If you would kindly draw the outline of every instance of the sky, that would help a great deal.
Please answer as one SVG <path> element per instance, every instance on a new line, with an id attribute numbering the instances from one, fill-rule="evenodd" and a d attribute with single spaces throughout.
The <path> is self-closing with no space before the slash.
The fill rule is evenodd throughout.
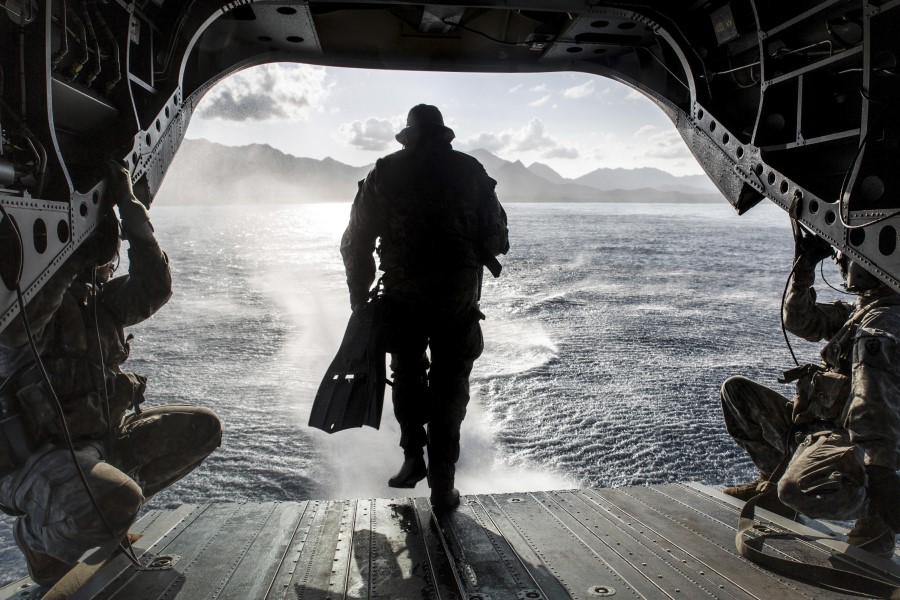
<path id="1" fill-rule="evenodd" d="M 265 143 L 291 155 L 321 159 L 327 157 L 355 166 L 369 165 L 382 155 L 401 149 L 394 136 L 404 125 L 409 108 L 422 102 L 440 107 L 446 123 L 455 133 L 454 148 L 464 151 L 483 148 L 507 160 L 545 163 L 565 177 L 576 178 L 600 167 L 613 168 L 655 167 L 679 176 L 704 173 L 669 120 L 656 105 L 622 83 L 583 73 L 515 74 L 473 74 L 385 71 L 333 68 L 291 64 L 274 64 L 246 69 L 218 83 L 200 102 L 185 137 L 202 138 L 228 145 Z"/>

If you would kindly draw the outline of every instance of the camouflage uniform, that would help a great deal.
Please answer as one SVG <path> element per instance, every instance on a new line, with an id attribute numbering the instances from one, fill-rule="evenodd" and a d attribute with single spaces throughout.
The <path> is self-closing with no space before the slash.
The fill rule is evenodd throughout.
<path id="1" fill-rule="evenodd" d="M 140 410 L 146 380 L 119 367 L 129 356 L 129 343 L 123 329 L 153 315 L 171 296 L 171 281 L 167 258 L 158 246 L 144 210 L 133 197 L 127 210 L 119 204 L 129 242 L 129 273 L 95 287 L 75 279 L 94 264 L 93 258 L 76 253 L 58 271 L 27 306 L 36 344 L 59 401 L 84 474 L 106 520 L 104 524 L 85 491 L 68 450 L 51 400 L 33 358 L 21 320 L 13 321 L 0 335 L 0 372 L 9 377 L 0 394 L 6 414 L 20 413 L 30 454 L 17 460 L 15 444 L 0 432 L 0 504 L 5 511 L 18 516 L 15 535 L 28 560 L 30 572 L 35 563 L 48 566 L 47 584 L 62 575 L 85 551 L 110 540 L 110 528 L 117 539 L 124 536 L 146 499 L 187 474 L 221 443 L 221 426 L 215 414 L 208 409 L 179 405 Z"/>
<path id="2" fill-rule="evenodd" d="M 816 304 L 814 268 L 802 258 L 792 278 L 784 308 L 785 326 L 789 331 L 809 341 L 829 340 L 821 352 L 822 365 L 806 367 L 799 378 L 797 394 L 792 401 L 761 385 L 739 376 L 728 379 L 722 387 L 722 405 L 727 429 L 739 445 L 746 450 L 762 474 L 770 476 L 789 452 L 791 459 L 778 484 L 779 498 L 787 505 L 814 518 L 848 519 L 862 515 L 866 506 L 866 466 L 900 469 L 900 374 L 897 370 L 900 332 L 900 297 L 883 289 L 876 295 L 861 295 L 855 304 L 840 302 Z"/>
<path id="3" fill-rule="evenodd" d="M 378 160 L 373 170 L 360 185 L 341 244 L 352 306 L 365 301 L 376 272 L 373 250 L 377 247 L 387 306 L 388 342 L 394 381 L 393 394 L 394 411 L 401 428 L 401 444 L 407 457 L 420 454 L 427 442 L 430 482 L 452 482 L 459 453 L 460 428 L 469 398 L 469 375 L 484 347 L 479 321 L 485 317 L 478 309 L 483 259 L 508 251 L 506 216 L 494 192 L 495 183 L 476 159 L 453 150 L 443 128 L 417 138 L 400 151 Z M 430 365 L 425 351 L 430 348 Z"/>

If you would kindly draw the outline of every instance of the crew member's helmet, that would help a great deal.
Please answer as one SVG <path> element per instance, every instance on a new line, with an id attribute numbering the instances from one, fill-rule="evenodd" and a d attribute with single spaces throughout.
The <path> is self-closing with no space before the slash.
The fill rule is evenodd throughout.
<path id="1" fill-rule="evenodd" d="M 857 262 L 850 260 L 848 256 L 841 252 L 838 252 L 835 257 L 842 275 L 845 281 L 845 286 L 848 291 L 855 293 L 861 293 L 873 289 L 884 286 L 883 282 L 867 271 Z"/>

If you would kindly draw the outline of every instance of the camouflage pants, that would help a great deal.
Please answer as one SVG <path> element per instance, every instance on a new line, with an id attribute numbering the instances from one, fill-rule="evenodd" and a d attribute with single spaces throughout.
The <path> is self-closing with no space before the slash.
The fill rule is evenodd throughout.
<path id="1" fill-rule="evenodd" d="M 391 353 L 391 365 L 394 383 L 392 395 L 395 415 L 401 428 L 401 445 L 407 455 L 416 455 L 427 443 L 430 475 L 439 481 L 452 482 L 460 450 L 460 430 L 469 399 L 469 377 L 475 361 L 483 352 L 483 341 L 479 320 L 482 315 L 474 308 L 461 319 L 443 319 L 408 312 L 405 319 L 390 319 L 387 348 Z M 430 348 L 430 365 L 425 353 Z"/>
<path id="2" fill-rule="evenodd" d="M 168 405 L 145 410 L 139 415 L 126 415 L 115 440 L 107 444 L 100 442 L 77 446 L 76 457 L 106 521 L 101 519 L 86 492 L 68 450 L 47 444 L 29 458 L 23 467 L 0 480 L 0 504 L 21 515 L 16 523 L 23 542 L 33 552 L 47 555 L 66 563 L 74 564 L 85 551 L 111 540 L 110 529 L 115 538 L 123 537 L 147 499 L 192 471 L 220 444 L 222 432 L 218 417 L 208 409 L 184 405 Z"/>
<path id="3" fill-rule="evenodd" d="M 766 477 L 771 476 L 785 460 L 790 460 L 778 483 L 778 496 L 783 503 L 812 518 L 849 519 L 861 516 L 866 504 L 866 478 L 861 449 L 850 441 L 849 432 L 829 422 L 816 422 L 797 427 L 791 422 L 792 402 L 769 388 L 743 377 L 732 377 L 724 382 L 721 392 L 722 407 L 726 428 L 737 444 L 747 451 L 752 461 Z"/>

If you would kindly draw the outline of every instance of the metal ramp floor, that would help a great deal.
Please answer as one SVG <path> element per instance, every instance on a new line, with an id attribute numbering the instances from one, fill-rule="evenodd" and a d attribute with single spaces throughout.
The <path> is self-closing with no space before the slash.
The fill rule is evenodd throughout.
<path id="1" fill-rule="evenodd" d="M 147 569 L 138 570 L 120 554 L 112 559 L 85 582 L 72 599 L 134 600 L 255 599 L 280 600 L 373 599 L 536 600 L 616 598 L 733 599 L 847 598 L 847 594 L 815 587 L 761 569 L 735 554 L 734 537 L 740 503 L 698 483 L 670 485 L 465 496 L 458 511 L 434 520 L 426 498 L 409 498 L 238 504 L 185 505 L 174 510 L 149 512 L 131 529 L 144 535 L 134 545 Z M 786 535 L 766 539 L 766 551 L 900 581 L 900 564 L 846 546 L 839 535 L 814 529 L 760 510 L 756 521 Z M 26 590 L 19 581 L 0 590 L 0 599 L 14 598 Z"/>

